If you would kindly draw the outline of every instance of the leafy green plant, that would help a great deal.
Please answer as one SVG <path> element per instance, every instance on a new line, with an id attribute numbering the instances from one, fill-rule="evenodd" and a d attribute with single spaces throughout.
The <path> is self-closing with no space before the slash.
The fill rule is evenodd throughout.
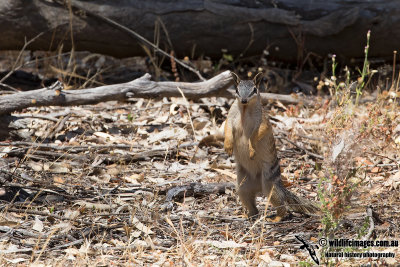
<path id="1" fill-rule="evenodd" d="M 132 122 L 134 119 L 134 117 L 130 112 L 127 116 L 128 121 Z"/>
<path id="2" fill-rule="evenodd" d="M 316 264 L 311 260 L 307 260 L 305 261 L 300 261 L 298 264 L 299 266 L 304 267 L 310 267 Z"/>

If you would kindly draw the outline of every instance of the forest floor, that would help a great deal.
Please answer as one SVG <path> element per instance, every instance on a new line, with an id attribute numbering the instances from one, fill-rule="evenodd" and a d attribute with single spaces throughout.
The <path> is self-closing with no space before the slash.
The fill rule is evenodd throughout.
<path id="1" fill-rule="evenodd" d="M 358 104 L 354 104 L 355 95 L 351 89 L 344 89 L 332 99 L 320 92 L 313 106 L 289 105 L 273 100 L 267 105 L 273 126 L 285 185 L 293 192 L 315 202 L 321 209 L 321 213 L 309 216 L 294 213 L 278 223 L 267 222 L 267 218 L 275 212 L 265 197 L 257 197 L 262 216 L 254 222 L 248 220 L 236 194 L 235 185 L 235 160 L 226 154 L 221 143 L 200 142 L 204 137 L 218 132 L 234 99 L 210 97 L 195 102 L 181 98 L 131 99 L 125 102 L 112 101 L 95 105 L 67 107 L 36 107 L 13 113 L 24 119 L 26 127 L 17 131 L 19 137 L 10 137 L 0 142 L 0 258 L 0 265 L 35 266 L 296 266 L 315 266 L 311 251 L 322 265 L 351 266 L 355 264 L 375 264 L 388 267 L 400 261 L 400 194 L 400 117 L 397 88 L 392 87 L 363 93 Z M 78 69 L 94 67 L 93 76 L 105 61 L 115 73 L 87 77 L 85 87 L 96 86 L 96 81 L 111 83 L 137 78 L 144 72 L 154 73 L 142 57 L 111 63 L 98 57 L 85 54 L 77 68 L 61 73 L 62 66 L 49 70 L 25 67 L 25 73 L 39 73 L 43 82 L 46 72 L 50 81 L 54 77 L 71 83 L 78 78 L 84 80 Z M 336 248 L 323 242 L 335 239 L 389 241 L 381 246 Z M 15 58 L 4 53 L 0 71 L 7 70 Z M 378 256 L 329 254 L 329 253 L 389 253 Z M 317 86 L 333 87 L 337 79 L 322 80 Z M 13 86 L 23 88 L 18 83 L 19 76 L 13 75 Z M 300 238 L 309 246 L 304 248 Z M 123 78 L 117 80 L 117 71 Z M 3 89 L 0 95 L 10 92 Z"/>

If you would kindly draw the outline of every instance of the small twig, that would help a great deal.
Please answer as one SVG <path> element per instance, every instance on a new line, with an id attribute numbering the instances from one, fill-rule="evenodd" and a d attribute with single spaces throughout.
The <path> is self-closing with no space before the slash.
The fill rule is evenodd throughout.
<path id="1" fill-rule="evenodd" d="M 86 214 L 82 217 L 84 218 L 89 217 L 108 217 L 108 218 L 112 216 L 115 216 L 119 218 L 120 217 L 129 217 L 133 214 L 129 213 L 113 213 L 109 212 L 111 213 L 100 213 L 90 214 Z"/>
<path id="2" fill-rule="evenodd" d="M 80 244 L 84 242 L 84 239 L 80 239 L 78 240 L 77 240 L 61 245 L 56 246 L 52 248 L 48 249 L 49 250 L 51 251 L 59 249 L 66 248 Z"/>
<path id="3" fill-rule="evenodd" d="M 360 168 L 364 167 L 367 168 L 382 167 L 397 167 L 400 165 L 398 164 L 374 164 L 370 165 L 360 166 Z"/>
<path id="4" fill-rule="evenodd" d="M 369 220 L 369 230 L 365 237 L 364 235 L 363 241 L 364 240 L 366 240 L 370 239 L 371 236 L 373 232 L 375 227 L 372 213 L 373 211 L 372 212 L 372 208 L 370 205 L 366 210 L 367 216 Z"/>
<path id="5" fill-rule="evenodd" d="M 115 250 L 123 250 L 123 251 L 131 249 L 136 249 L 139 247 L 136 245 L 130 245 L 128 246 L 122 246 L 106 247 L 102 247 L 98 250 L 106 251 Z M 169 248 L 158 246 L 153 246 L 155 247 L 148 246 L 143 249 L 152 249 L 156 250 L 167 251 L 171 250 L 171 248 Z M 94 248 L 92 249 L 96 249 L 98 248 Z"/>
<path id="6" fill-rule="evenodd" d="M 197 138 L 195 132 L 196 134 L 195 130 L 191 116 L 190 109 L 190 105 L 185 96 L 183 92 L 179 87 L 178 85 L 177 87 L 178 91 L 179 91 L 186 103 L 186 106 L 189 118 L 193 132 L 194 138 L 196 142 L 197 140 Z"/>
<path id="7" fill-rule="evenodd" d="M 313 157 L 319 159 L 323 160 L 324 158 L 323 156 L 316 154 L 312 152 L 311 152 L 305 148 L 296 144 L 296 143 L 283 136 L 277 136 L 277 138 L 282 139 L 286 141 L 303 151 L 308 155 Z"/>
<path id="8" fill-rule="evenodd" d="M 49 132 L 47 136 L 47 138 L 52 139 L 58 132 L 62 130 L 65 124 L 71 116 L 71 114 L 67 114 L 65 117 L 60 119 L 57 123 Z"/>
<path id="9" fill-rule="evenodd" d="M 246 47 L 245 48 L 239 55 L 232 63 L 233 66 L 239 59 L 243 57 L 243 56 L 248 50 L 254 42 L 254 30 L 253 26 L 251 22 L 248 23 L 248 25 L 250 30 L 251 36 L 250 34 L 250 39 Z"/>
<path id="10" fill-rule="evenodd" d="M 36 147 L 44 149 L 62 150 L 72 150 L 73 152 L 77 152 L 91 150 L 98 150 L 114 148 L 117 149 L 127 149 L 129 150 L 133 148 L 142 148 L 142 146 L 128 145 L 121 144 L 103 145 L 71 146 L 62 146 L 55 144 L 49 144 L 37 143 L 21 141 L 17 141 L 13 142 L 0 142 L 0 146 L 21 146 Z M 194 145 L 193 143 L 192 146 Z"/>
<path id="11" fill-rule="evenodd" d="M 58 122 L 59 120 L 53 116 L 44 115 L 40 114 L 18 114 L 14 115 L 15 117 L 24 118 L 35 118 L 47 120 L 55 122 Z"/>
<path id="12" fill-rule="evenodd" d="M 373 152 L 369 152 L 365 151 L 365 153 L 380 157 L 388 159 L 395 163 L 396 163 L 397 166 L 399 163 L 398 161 L 394 159 L 387 156 L 378 154 Z"/>
<path id="13" fill-rule="evenodd" d="M 392 74 L 392 78 L 391 87 L 389 89 L 390 92 L 392 90 L 394 86 L 395 77 L 396 67 L 395 69 L 396 65 L 396 60 L 397 52 L 395 49 L 393 52 L 393 59 Z"/>
<path id="14" fill-rule="evenodd" d="M 35 150 L 36 151 L 32 151 L 26 152 L 26 158 L 30 158 L 34 155 L 50 157 L 57 159 L 69 159 L 79 161 L 88 159 L 87 157 L 83 155 L 79 155 L 69 154 L 68 151 L 62 153 L 49 151 L 45 151 Z M 11 155 L 20 156 L 25 152 L 18 152 L 12 151 L 7 154 Z"/>
<path id="15" fill-rule="evenodd" d="M 326 139 L 313 136 L 310 136 L 299 134 L 296 135 L 302 138 L 316 141 L 322 142 L 326 141 L 324 140 Z"/>
<path id="16" fill-rule="evenodd" d="M 16 232 L 29 237 L 33 237 L 35 238 L 39 237 L 39 234 L 33 233 L 27 230 L 21 229 L 16 229 L 12 227 L 8 226 L 0 226 L 0 231 L 3 232 L 7 232 L 7 233 L 11 231 L 12 232 Z M 2 251 L 1 252 L 2 254 Z"/>
<path id="17" fill-rule="evenodd" d="M 42 255 L 45 251 L 49 243 L 52 238 L 52 237 L 57 230 L 58 229 L 55 229 L 51 231 L 48 235 L 43 245 L 42 244 L 42 248 L 39 253 L 39 254 L 36 259 L 33 263 L 33 265 L 36 265 L 37 261 L 38 262 Z M 32 259 L 33 261 L 33 256 Z"/>
<path id="18" fill-rule="evenodd" d="M 17 68 L 16 69 L 17 64 L 19 61 L 23 53 L 27 47 L 27 46 L 33 42 L 45 33 L 43 32 L 41 32 L 33 38 L 31 40 L 27 41 L 25 37 L 25 41 L 24 45 L 21 50 L 11 69 L 11 71 L 6 74 L 1 80 L 0 78 L 0 83 L 3 83 L 8 77 L 12 75 Z"/>
<path id="19" fill-rule="evenodd" d="M 121 155 L 97 154 L 98 157 L 103 157 L 105 162 L 134 162 L 146 160 L 149 158 L 165 157 L 165 155 L 172 155 L 177 152 L 178 148 L 169 148 L 165 149 L 159 149 L 143 151 L 131 153 L 130 151 L 125 154 Z M 90 159 L 90 155 L 78 155 L 67 153 L 68 151 L 63 153 L 48 151 L 33 150 L 28 152 L 22 151 L 11 151 L 6 154 L 18 157 L 27 158 L 34 158 L 38 155 L 42 155 L 58 159 L 70 159 L 78 161 L 86 161 Z M 46 158 L 37 158 L 40 160 L 44 160 Z"/>
<path id="20" fill-rule="evenodd" d="M 10 183 L 6 185 L 3 186 L 6 187 L 15 187 L 24 189 L 28 189 L 39 192 L 43 192 L 52 194 L 56 195 L 60 195 L 66 198 L 71 199 L 75 199 L 75 197 L 74 196 L 65 194 L 48 189 L 41 188 L 37 188 L 32 186 L 24 185 L 16 183 Z"/>
<path id="21" fill-rule="evenodd" d="M 2 86 L 10 89 L 16 92 L 19 92 L 19 90 L 11 86 L 0 82 L 0 86 Z"/>
<path id="22" fill-rule="evenodd" d="M 20 148 L 22 150 L 13 150 L 7 153 L 9 155 L 13 155 L 19 157 L 24 157 L 35 158 L 35 155 L 41 155 L 56 158 L 64 158 L 76 160 L 90 160 L 90 155 L 76 155 L 70 153 L 78 153 L 84 151 L 89 151 L 98 152 L 96 155 L 104 161 L 112 162 L 121 160 L 126 162 L 141 161 L 147 158 L 159 157 L 163 157 L 167 154 L 170 155 L 177 152 L 177 150 L 198 145 L 198 142 L 189 143 L 180 145 L 176 148 L 171 148 L 150 150 L 133 152 L 127 152 L 127 154 L 118 156 L 113 156 L 106 154 L 98 154 L 100 150 L 121 149 L 129 150 L 133 148 L 138 148 L 137 146 L 125 145 L 120 144 L 110 145 L 86 146 L 59 146 L 52 144 L 45 144 L 26 142 L 14 142 L 8 143 L 4 142 L 0 142 L 0 146 L 27 146 Z M 51 150 L 65 151 L 69 153 L 62 153 L 42 150 Z M 28 153 L 26 151 L 30 149 L 33 149 Z"/>
<path id="23" fill-rule="evenodd" d="M 63 220 L 70 220 L 70 219 L 54 214 L 49 213 L 41 211 L 31 210 L 26 209 L 6 208 L 7 213 L 8 212 L 12 212 L 28 214 L 43 216 L 48 217 L 52 217 L 56 219 Z"/>
<path id="24" fill-rule="evenodd" d="M 53 58 L 70 54 L 72 52 L 67 52 L 56 55 L 38 59 L 36 58 L 33 60 L 28 61 L 24 63 L 21 63 L 21 65 L 14 67 L 15 65 L 15 63 L 11 70 L 10 73 L 11 73 L 10 75 L 14 72 L 20 69 L 25 66 L 35 63 L 35 64 L 41 61 L 47 60 Z M 10 89 L 16 92 L 21 92 L 18 89 L 4 83 L 0 82 L 0 86 L 2 86 Z M 1 95 L 3 93 L 1 92 L 0 92 Z M 17 59 L 16 63 L 18 61 Z M 39 37 L 38 35 L 37 37 Z M 4 80 L 4 77 L 3 78 Z"/>
<path id="25" fill-rule="evenodd" d="M 50 69 L 56 73 L 62 74 L 64 76 L 68 76 L 72 78 L 77 78 L 79 79 L 88 81 L 87 77 L 83 76 L 80 75 L 73 72 L 66 71 L 55 67 L 51 65 L 50 64 Z M 104 86 L 105 84 L 101 82 L 99 82 L 95 80 L 93 80 L 93 84 L 98 84 L 96 85 Z M 94 77 L 90 78 L 91 79 Z"/>
<path id="26" fill-rule="evenodd" d="M 7 254 L 21 253 L 21 254 L 23 253 L 32 252 L 33 248 L 23 248 L 19 249 L 15 249 L 5 250 L 0 250 L 0 252 L 2 255 Z M 37 253 L 37 251 L 33 252 L 36 253 Z"/>

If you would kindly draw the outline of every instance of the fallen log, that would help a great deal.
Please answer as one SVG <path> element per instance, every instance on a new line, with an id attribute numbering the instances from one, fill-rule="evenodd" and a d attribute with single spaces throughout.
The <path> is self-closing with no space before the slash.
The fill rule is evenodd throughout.
<path id="1" fill-rule="evenodd" d="M 150 80 L 151 75 L 147 74 L 130 82 L 118 84 L 102 86 L 94 88 L 75 90 L 63 90 L 61 83 L 57 83 L 52 86 L 35 90 L 0 96 L 0 115 L 24 109 L 24 108 L 36 106 L 67 106 L 93 104 L 107 101 L 124 100 L 131 98 L 149 98 L 172 97 L 181 97 L 179 90 L 180 88 L 186 97 L 191 99 L 195 99 L 212 96 L 227 96 L 226 89 L 232 84 L 230 72 L 226 71 L 206 81 L 194 83 L 180 82 L 156 82 Z"/>
<path id="2" fill-rule="evenodd" d="M 149 98 L 172 97 L 181 97 L 180 89 L 187 98 L 192 99 L 215 96 L 221 96 L 230 98 L 234 97 L 233 90 L 227 90 L 232 84 L 230 72 L 226 71 L 206 81 L 194 83 L 180 82 L 156 82 L 150 80 L 150 74 L 146 74 L 140 78 L 136 79 L 131 82 L 111 85 L 107 85 L 93 88 L 76 90 L 63 90 L 62 84 L 58 82 L 49 87 L 39 89 L 35 90 L 0 96 L 0 115 L 22 110 L 27 107 L 44 106 L 68 106 L 94 104 L 107 101 L 124 100 L 131 98 Z M 292 95 L 283 95 L 267 93 L 262 93 L 263 103 L 267 102 L 271 100 L 280 100 L 282 103 L 311 105 L 313 102 L 312 98 L 308 98 Z"/>
<path id="3" fill-rule="evenodd" d="M 120 0 L 108 1 L 96 0 L 88 1 L 2 0 L 0 6 L 0 31 L 3 37 L 0 43 L 0 49 L 19 49 L 23 47 L 25 38 L 30 39 L 43 31 L 43 36 L 28 47 L 33 50 L 54 50 L 62 46 L 69 51 L 73 45 L 75 50 L 87 51 L 121 57 L 144 55 L 143 42 L 102 19 L 100 16 L 110 19 L 136 32 L 151 42 L 157 36 L 161 48 L 169 52 L 173 49 L 178 57 L 191 56 L 197 57 L 203 55 L 218 59 L 222 57 L 222 48 L 236 58 L 242 54 L 246 56 L 261 55 L 264 50 L 268 50 L 269 58 L 280 61 L 301 62 L 310 52 L 325 58 L 330 52 L 349 62 L 351 58 L 363 58 L 367 31 L 372 30 L 369 56 L 391 59 L 394 51 L 400 47 L 400 32 L 396 26 L 400 21 L 400 5 L 398 0 L 355 1 L 349 0 L 319 0 L 243 1 L 221 0 L 206 1 L 202 0 L 172 1 L 150 0 L 145 1 L 133 0 Z"/>

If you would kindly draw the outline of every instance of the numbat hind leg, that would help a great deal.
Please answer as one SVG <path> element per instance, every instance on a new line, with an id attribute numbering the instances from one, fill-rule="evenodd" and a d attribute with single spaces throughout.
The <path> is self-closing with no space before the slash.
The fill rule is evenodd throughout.
<path id="1" fill-rule="evenodd" d="M 279 191 L 272 182 L 268 182 L 263 186 L 265 186 L 266 196 L 268 199 L 269 203 L 271 203 L 273 207 L 277 208 L 277 213 L 275 217 L 271 219 L 268 219 L 268 221 L 273 222 L 279 222 L 284 218 L 287 213 L 287 209 L 285 205 L 284 198 L 283 199 L 281 195 L 280 197 Z"/>
<path id="2" fill-rule="evenodd" d="M 261 190 L 261 184 L 259 180 L 258 181 L 251 177 L 243 167 L 237 164 L 237 182 L 238 194 L 243 206 L 248 210 L 248 216 L 250 217 L 258 215 L 258 210 L 256 206 L 256 196 Z"/>
<path id="3" fill-rule="evenodd" d="M 287 210 L 284 205 L 284 204 L 281 206 L 277 207 L 277 213 L 275 217 L 271 219 L 268 220 L 271 222 L 278 222 L 282 221 L 282 220 L 285 216 L 287 212 Z M 274 203 L 273 206 L 275 206 Z"/>

